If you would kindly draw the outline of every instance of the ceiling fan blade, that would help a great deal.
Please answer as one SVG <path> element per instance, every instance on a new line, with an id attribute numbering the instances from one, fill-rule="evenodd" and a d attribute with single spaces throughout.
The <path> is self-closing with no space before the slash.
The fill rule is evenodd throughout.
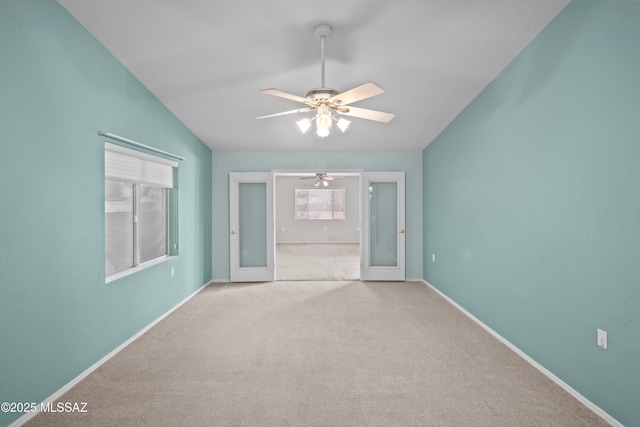
<path id="1" fill-rule="evenodd" d="M 349 106 L 344 108 L 340 108 L 336 110 L 339 114 L 350 116 L 371 120 L 376 121 L 387 123 L 391 121 L 395 116 L 394 114 L 361 108 Z"/>
<path id="2" fill-rule="evenodd" d="M 306 179 L 324 179 L 327 175 L 323 173 L 317 173 L 313 176 L 308 176 L 300 177 L 299 179 L 303 180 Z"/>
<path id="3" fill-rule="evenodd" d="M 334 96 L 327 101 L 330 103 L 335 103 L 341 105 L 347 105 L 357 101 L 365 99 L 382 94 L 384 90 L 373 82 L 368 82 Z"/>
<path id="4" fill-rule="evenodd" d="M 299 109 L 287 111 L 279 113 L 272 114 L 256 117 L 256 119 L 270 118 L 279 116 L 292 114 L 297 113 L 308 112 L 316 110 L 313 108 L 301 108 L 303 109 Z"/>
<path id="5" fill-rule="evenodd" d="M 260 90 L 260 92 L 271 95 L 291 100 L 303 103 L 307 103 L 310 101 L 309 100 L 303 97 L 285 92 L 277 89 L 269 88 L 271 89 L 266 89 Z"/>

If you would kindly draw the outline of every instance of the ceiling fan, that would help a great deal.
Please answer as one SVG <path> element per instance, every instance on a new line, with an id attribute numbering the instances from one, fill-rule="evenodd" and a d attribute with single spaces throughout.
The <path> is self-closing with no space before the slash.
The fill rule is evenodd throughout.
<path id="1" fill-rule="evenodd" d="M 337 90 L 325 87 L 325 43 L 332 33 L 332 27 L 326 23 L 315 26 L 314 32 L 315 38 L 321 42 L 321 87 L 309 90 L 303 97 L 272 88 L 260 90 L 263 93 L 299 102 L 307 107 L 278 113 L 256 117 L 256 119 L 260 119 L 298 113 L 302 113 L 316 111 L 316 116 L 296 121 L 303 134 L 310 128 L 313 120 L 315 120 L 317 136 L 324 137 L 329 135 L 333 121 L 344 133 L 351 122 L 343 118 L 337 119 L 332 113 L 360 118 L 387 123 L 394 119 L 394 114 L 351 106 L 352 103 L 382 94 L 384 90 L 373 82 L 369 82 L 340 93 Z"/>
<path id="2" fill-rule="evenodd" d="M 331 180 L 343 178 L 342 176 L 331 176 L 325 173 L 316 173 L 316 175 L 314 176 L 301 177 L 298 179 L 302 180 L 311 179 L 315 179 L 314 186 L 318 187 L 322 184 L 325 188 L 329 185 L 328 181 L 332 181 Z"/>

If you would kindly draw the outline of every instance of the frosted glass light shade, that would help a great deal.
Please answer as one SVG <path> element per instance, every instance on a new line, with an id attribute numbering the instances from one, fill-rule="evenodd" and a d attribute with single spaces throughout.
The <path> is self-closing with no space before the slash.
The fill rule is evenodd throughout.
<path id="1" fill-rule="evenodd" d="M 343 133 L 346 131 L 349 126 L 351 122 L 350 121 L 343 118 L 341 118 L 337 120 L 337 125 Z"/>
<path id="2" fill-rule="evenodd" d="M 307 118 L 303 119 L 302 119 L 296 122 L 297 125 L 302 132 L 302 133 L 306 133 L 306 132 L 311 126 L 311 120 Z"/>

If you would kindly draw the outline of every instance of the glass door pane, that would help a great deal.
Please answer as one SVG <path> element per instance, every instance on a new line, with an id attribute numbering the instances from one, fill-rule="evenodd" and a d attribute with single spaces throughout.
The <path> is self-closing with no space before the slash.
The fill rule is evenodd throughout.
<path id="1" fill-rule="evenodd" d="M 370 210 L 369 214 L 370 228 L 370 266 L 398 266 L 398 234 L 397 229 L 398 225 L 397 206 L 397 183 L 393 182 L 371 182 L 369 187 L 370 197 Z"/>
<path id="2" fill-rule="evenodd" d="M 266 183 L 239 183 L 239 267 L 263 267 L 267 266 L 267 234 L 266 209 L 267 205 L 266 200 L 267 196 Z"/>

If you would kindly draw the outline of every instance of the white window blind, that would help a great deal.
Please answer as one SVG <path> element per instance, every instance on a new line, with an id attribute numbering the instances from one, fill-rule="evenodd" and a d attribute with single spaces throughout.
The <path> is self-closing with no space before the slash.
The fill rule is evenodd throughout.
<path id="1" fill-rule="evenodd" d="M 178 166 L 177 162 L 151 155 L 110 143 L 105 143 L 105 178 L 109 180 L 135 183 L 140 184 L 158 187 L 173 188 L 173 168 Z"/>

